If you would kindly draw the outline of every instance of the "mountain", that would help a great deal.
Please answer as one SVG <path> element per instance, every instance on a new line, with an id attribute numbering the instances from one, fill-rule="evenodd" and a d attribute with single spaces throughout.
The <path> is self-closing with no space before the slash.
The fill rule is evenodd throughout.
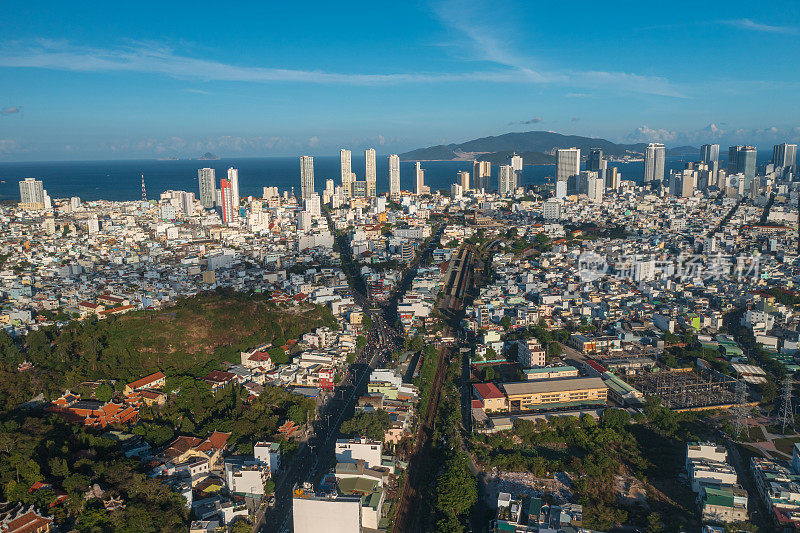
<path id="1" fill-rule="evenodd" d="M 691 155 L 700 154 L 699 148 L 691 146 L 680 146 L 676 147 L 667 149 L 667 155 L 674 156 L 684 156 Z"/>
<path id="2" fill-rule="evenodd" d="M 457 144 L 439 145 L 410 151 L 400 155 L 401 160 L 459 160 L 478 159 L 505 162 L 508 154 L 515 152 L 523 156 L 524 161 L 536 164 L 550 164 L 554 163 L 553 151 L 558 148 L 578 147 L 587 155 L 592 148 L 601 148 L 606 156 L 619 157 L 627 155 L 642 155 L 647 143 L 619 144 L 604 139 L 562 134 L 546 131 L 532 131 L 506 134 L 481 138 Z M 682 155 L 700 152 L 695 147 L 679 147 L 668 151 L 668 155 Z M 679 151 L 673 154 L 673 150 Z"/>
<path id="3" fill-rule="evenodd" d="M 516 152 L 523 160 L 524 164 L 555 164 L 556 160 L 555 156 L 548 153 L 529 151 L 524 152 Z M 476 157 L 477 160 L 484 161 L 489 161 L 494 165 L 502 165 L 507 164 L 511 156 L 515 151 L 506 150 L 497 152 L 483 154 Z"/>

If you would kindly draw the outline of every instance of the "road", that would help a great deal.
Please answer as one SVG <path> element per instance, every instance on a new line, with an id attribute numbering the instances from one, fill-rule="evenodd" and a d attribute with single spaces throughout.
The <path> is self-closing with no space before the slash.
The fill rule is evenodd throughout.
<path id="1" fill-rule="evenodd" d="M 394 351 L 402 348 L 404 337 L 392 324 L 396 322 L 397 304 L 411 285 L 419 264 L 428 260 L 443 228 L 441 227 L 418 255 L 402 277 L 397 289 L 386 302 L 378 306 L 365 294 L 366 289 L 354 263 L 346 237 L 342 234 L 336 237 L 342 259 L 342 265 L 348 274 L 348 278 L 355 301 L 372 320 L 371 328 L 366 332 L 367 343 L 357 351 L 356 360 L 349 366 L 346 374 L 336 389 L 336 394 L 321 407 L 317 417 L 312 423 L 311 435 L 282 467 L 276 481 L 274 506 L 262 507 L 256 515 L 253 532 L 289 532 L 292 528 L 292 492 L 295 485 L 314 481 L 331 467 L 330 460 L 334 456 L 335 442 L 339 435 L 341 424 L 353 415 L 358 398 L 364 394 L 372 371 L 385 363 Z"/>

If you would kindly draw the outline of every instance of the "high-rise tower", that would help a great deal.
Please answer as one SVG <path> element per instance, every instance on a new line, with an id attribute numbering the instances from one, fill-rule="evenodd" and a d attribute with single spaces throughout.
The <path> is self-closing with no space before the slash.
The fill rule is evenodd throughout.
<path id="1" fill-rule="evenodd" d="M 399 156 L 395 154 L 389 156 L 389 195 L 390 199 L 395 200 L 400 197 L 400 167 Z"/>
<path id="2" fill-rule="evenodd" d="M 367 197 L 376 197 L 376 170 L 375 149 L 367 149 L 365 152 L 365 176 Z"/>
<path id="3" fill-rule="evenodd" d="M 797 144 L 792 144 L 782 143 L 784 144 L 775 145 L 773 151 L 773 162 L 775 169 L 782 177 L 789 173 L 795 173 L 797 149 Z"/>
<path id="4" fill-rule="evenodd" d="M 238 209 L 240 202 L 239 184 L 238 175 L 238 169 L 232 167 L 227 170 L 228 181 L 230 181 L 232 197 L 232 202 L 235 209 Z"/>
<path id="5" fill-rule="evenodd" d="M 719 160 L 719 152 L 720 146 L 717 144 L 705 144 L 701 146 L 701 161 L 705 163 L 718 162 Z"/>
<path id="6" fill-rule="evenodd" d="M 214 207 L 216 192 L 215 170 L 211 168 L 198 169 L 199 193 L 199 199 L 202 205 L 206 209 L 210 209 Z"/>
<path id="7" fill-rule="evenodd" d="M 567 149 L 558 149 L 556 153 L 557 162 L 556 167 L 556 176 L 557 182 L 567 182 L 570 178 L 579 174 L 580 170 L 580 149 L 575 147 Z"/>
<path id="8" fill-rule="evenodd" d="M 309 198 L 314 191 L 314 169 L 313 156 L 301 156 L 300 159 L 301 187 L 301 199 Z"/>
<path id="9" fill-rule="evenodd" d="M 236 210 L 233 204 L 232 186 L 230 180 L 226 179 L 220 179 L 221 205 L 221 210 L 223 223 L 229 223 L 233 221 L 236 215 Z"/>
<path id="10" fill-rule="evenodd" d="M 345 196 L 349 198 L 352 197 L 352 183 L 351 154 L 350 150 L 340 149 L 340 156 L 341 178 L 342 188 Z"/>
<path id="11" fill-rule="evenodd" d="M 647 184 L 654 181 L 661 182 L 664 180 L 665 170 L 665 161 L 666 149 L 663 143 L 649 143 L 645 150 L 643 183 Z"/>

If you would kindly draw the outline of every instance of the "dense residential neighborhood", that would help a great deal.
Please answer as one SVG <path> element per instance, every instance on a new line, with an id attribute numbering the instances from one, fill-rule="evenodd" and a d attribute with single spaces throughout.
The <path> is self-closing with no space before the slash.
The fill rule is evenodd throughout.
<path id="1" fill-rule="evenodd" d="M 469 173 L 460 172 L 451 191 L 430 192 L 418 167 L 418 190 L 377 196 L 345 168 L 350 152 L 342 151 L 343 185 L 328 179 L 322 195 L 313 189 L 313 158 L 301 160 L 301 196 L 265 186 L 262 197 L 239 198 L 236 168 L 218 186 L 212 169 L 198 170 L 199 192 L 166 191 L 153 201 L 109 202 L 50 198 L 36 179 L 20 185 L 38 200 L 0 206 L 3 301 L 3 427 L 0 441 L 6 508 L 0 510 L 5 530 L 107 530 L 128 528 L 157 505 L 165 510 L 164 528 L 198 531 L 353 531 L 600 531 L 646 527 L 648 531 L 800 526 L 800 437 L 794 425 L 794 373 L 800 369 L 797 208 L 800 188 L 770 165 L 743 190 L 741 176 L 710 161 L 690 162 L 662 188 L 621 179 L 601 154 L 590 154 L 596 168 L 557 176 L 555 186 L 524 188 L 521 161 L 513 154 L 499 190 L 469 185 Z M 572 162 L 575 148 L 557 154 Z M 24 442 L 17 452 L 2 442 Z M 50 453 L 61 443 L 63 459 Z"/>

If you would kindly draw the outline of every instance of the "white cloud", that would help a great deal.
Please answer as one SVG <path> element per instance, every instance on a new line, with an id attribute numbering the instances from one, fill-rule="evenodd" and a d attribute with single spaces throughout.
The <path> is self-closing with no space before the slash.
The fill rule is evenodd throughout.
<path id="1" fill-rule="evenodd" d="M 664 129 L 653 129 L 645 125 L 642 125 L 628 135 L 626 139 L 630 142 L 651 142 L 655 141 L 664 142 L 670 142 L 675 140 L 678 136 L 677 132 L 671 131 Z"/>
<path id="2" fill-rule="evenodd" d="M 604 86 L 622 91 L 681 97 L 683 93 L 664 78 L 617 72 L 587 71 L 546 71 L 535 68 L 533 60 L 516 54 L 506 43 L 496 40 L 494 30 L 471 18 L 470 11 L 445 1 L 436 12 L 442 22 L 466 37 L 472 58 L 494 64 L 492 69 L 463 72 L 407 72 L 384 74 L 330 72 L 319 70 L 302 70 L 240 65 L 193 57 L 179 53 L 171 47 L 156 43 L 135 43 L 114 48 L 99 48 L 74 45 L 68 42 L 40 39 L 33 43 L 7 42 L 0 45 L 0 67 L 33 68 L 82 72 L 134 72 L 156 74 L 182 79 L 248 82 L 283 82 L 372 86 L 414 83 L 440 83 L 470 81 L 497 83 L 558 84 L 596 88 Z M 187 89 L 187 92 L 203 93 L 198 89 Z"/>
<path id="3" fill-rule="evenodd" d="M 0 139 L 0 153 L 11 153 L 15 152 L 20 151 L 20 145 L 15 140 L 9 139 Z"/>
<path id="4" fill-rule="evenodd" d="M 7 43 L 0 45 L 0 67 L 35 68 L 83 72 L 118 72 L 122 71 L 159 74 L 181 79 L 250 82 L 291 82 L 325 84 L 362 85 L 385 85 L 407 83 L 422 83 L 472 81 L 481 81 L 499 83 L 523 83 L 530 80 L 514 75 L 509 71 L 481 71 L 458 73 L 426 73 L 422 72 L 383 74 L 342 73 L 313 70 L 300 70 L 238 65 L 181 55 L 170 47 L 151 43 L 137 43 L 129 46 L 105 49 L 78 46 L 62 41 L 39 40 L 34 45 L 21 45 L 17 43 Z M 201 93 L 196 89 L 186 91 Z"/>
<path id="5" fill-rule="evenodd" d="M 498 33 L 496 29 L 501 23 L 507 28 L 501 35 L 510 35 L 506 20 L 498 21 L 497 25 L 492 23 L 491 16 L 498 13 L 498 4 L 481 1 L 468 3 L 458 0 L 441 0 L 433 4 L 432 9 L 442 23 L 450 28 L 458 44 L 469 51 L 472 60 L 492 62 L 512 69 L 516 76 L 529 82 L 555 84 L 596 89 L 603 87 L 619 92 L 631 92 L 674 97 L 684 97 L 683 92 L 665 78 L 624 72 L 602 71 L 582 71 L 567 69 L 559 69 L 549 70 L 541 68 L 536 60 L 518 53 L 508 42 L 497 38 Z"/>
<path id="6" fill-rule="evenodd" d="M 727 129 L 722 129 L 715 123 L 711 123 L 706 126 L 697 130 L 673 131 L 661 128 L 651 128 L 645 125 L 641 126 L 622 139 L 626 142 L 647 142 L 656 141 L 668 143 L 673 146 L 688 144 L 696 146 L 706 143 L 717 143 L 722 145 L 751 144 L 764 148 L 768 148 L 773 144 L 785 142 L 800 142 L 800 127 L 790 127 L 784 128 L 772 125 L 763 128 L 747 129 L 743 128 Z"/>
<path id="7" fill-rule="evenodd" d="M 720 23 L 742 29 L 747 30 L 766 33 L 786 34 L 797 35 L 800 31 L 794 27 L 769 25 L 756 22 L 748 18 L 742 18 L 744 19 L 726 20 L 720 21 Z"/>

